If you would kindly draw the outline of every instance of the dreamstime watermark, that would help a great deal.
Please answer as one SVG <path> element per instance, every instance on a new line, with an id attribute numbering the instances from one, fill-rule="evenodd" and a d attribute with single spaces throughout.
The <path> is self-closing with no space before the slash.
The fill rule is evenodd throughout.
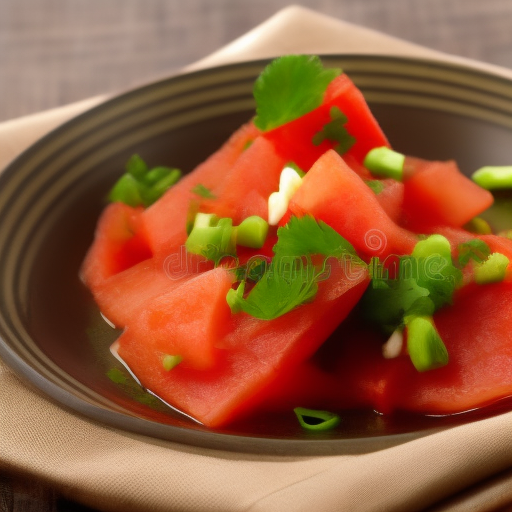
<path id="1" fill-rule="evenodd" d="M 348 280 L 358 281 L 368 272 L 366 266 L 361 264 L 361 261 L 348 254 L 344 254 L 340 257 L 314 258 L 314 264 L 310 264 L 308 257 L 292 256 L 281 257 L 277 260 L 261 254 L 253 255 L 241 264 L 237 257 L 226 255 L 214 263 L 199 255 L 188 252 L 185 246 L 181 246 L 178 251 L 165 257 L 163 268 L 166 275 L 170 280 L 180 280 L 192 274 L 198 274 L 214 268 L 221 267 L 236 271 L 239 280 L 250 279 L 256 281 L 266 274 L 269 279 L 274 273 L 285 279 L 290 281 L 295 279 L 323 281 L 329 279 L 334 269 L 339 269 Z"/>
<path id="2" fill-rule="evenodd" d="M 311 262 L 311 256 L 280 257 L 278 261 L 268 256 L 259 254 L 253 255 L 242 263 L 237 257 L 230 254 L 223 255 L 214 263 L 203 256 L 188 252 L 183 244 L 178 250 L 165 258 L 163 265 L 166 276 L 171 280 L 180 280 L 192 274 L 199 274 L 207 270 L 220 267 L 236 271 L 240 281 L 248 278 L 257 281 L 265 274 L 270 278 L 272 273 L 278 273 L 280 277 L 288 280 L 299 279 L 306 280 L 314 278 L 318 281 L 327 280 L 332 274 L 334 268 L 340 269 L 348 280 L 358 281 L 366 273 L 375 281 L 388 281 L 408 279 L 439 280 L 453 279 L 453 276 L 443 272 L 449 264 L 448 260 L 439 254 L 433 254 L 421 259 L 408 255 L 389 255 L 382 259 L 377 256 L 370 257 L 367 265 L 362 264 L 361 259 L 345 253 L 339 257 L 313 257 Z M 365 233 L 364 242 L 368 255 L 383 252 L 387 246 L 387 236 L 381 231 L 374 228 Z M 213 254 L 216 247 L 211 247 Z"/>

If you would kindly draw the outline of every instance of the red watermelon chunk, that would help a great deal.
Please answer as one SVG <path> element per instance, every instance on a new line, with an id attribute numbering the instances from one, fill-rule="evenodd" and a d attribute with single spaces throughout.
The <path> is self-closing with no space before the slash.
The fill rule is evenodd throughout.
<path id="1" fill-rule="evenodd" d="M 454 414 L 486 406 L 512 395 L 512 332 L 510 328 L 512 320 L 512 283 L 504 282 L 488 285 L 469 285 L 458 293 L 454 305 L 444 307 L 435 314 L 435 324 L 449 352 L 449 364 L 443 367 L 420 373 L 414 368 L 406 351 L 406 341 L 401 355 L 392 359 L 384 359 L 381 349 L 386 337 L 357 320 L 342 325 L 333 338 L 327 341 L 315 357 L 292 373 L 284 376 L 279 393 L 265 405 L 270 409 L 300 405 L 307 407 L 340 410 L 351 408 L 371 408 L 383 414 L 390 414 L 400 410 L 435 415 Z M 310 377 L 311 386 L 307 386 L 303 380 Z"/>
<path id="2" fill-rule="evenodd" d="M 404 226 L 418 233 L 432 233 L 438 226 L 461 227 L 490 207 L 493 202 L 493 195 L 476 184 L 462 173 L 454 161 L 441 162 L 437 161 L 428 161 L 416 158 L 406 157 L 404 168 Z"/>
<path id="3" fill-rule="evenodd" d="M 391 254 L 402 255 L 411 253 L 417 240 L 415 235 L 395 224 L 386 213 L 375 194 L 357 174 L 349 168 L 340 156 L 334 151 L 330 150 L 317 161 L 303 179 L 302 185 L 292 197 L 289 204 L 289 211 L 294 215 L 299 216 L 310 214 L 329 225 L 351 243 L 359 254 L 368 257 L 375 256 L 384 257 Z"/>
<path id="4" fill-rule="evenodd" d="M 213 366 L 218 356 L 218 340 L 222 336 L 231 315 L 230 309 L 226 301 L 226 296 L 233 283 L 234 275 L 221 267 L 178 281 L 174 288 L 163 294 L 158 295 L 145 302 L 142 308 L 134 312 L 127 328 L 126 333 L 138 340 L 144 340 L 143 345 L 148 354 L 143 360 L 147 362 L 151 356 L 161 358 L 165 355 L 180 355 L 184 360 L 179 364 L 185 368 L 205 371 Z M 142 379 L 139 367 L 140 362 L 134 362 L 123 350 L 123 342 L 121 337 L 119 355 L 135 370 L 135 374 Z M 158 391 L 148 385 L 152 391 Z"/>
<path id="5" fill-rule="evenodd" d="M 211 264 L 206 262 L 198 255 L 183 255 L 189 259 L 180 267 L 173 267 L 170 261 L 165 264 L 158 263 L 153 259 L 146 260 L 110 277 L 103 282 L 91 287 L 96 302 L 101 312 L 117 327 L 126 327 L 139 313 L 145 307 L 146 303 L 157 297 L 162 296 L 181 286 L 188 280 L 194 277 L 201 270 L 211 269 Z"/>
<path id="6" fill-rule="evenodd" d="M 416 372 L 412 366 L 402 375 L 403 391 L 396 399 L 397 408 L 432 414 L 446 414 L 469 410 L 476 407 L 481 407 L 501 398 L 512 395 L 512 316 L 512 282 L 503 282 L 489 285 L 468 285 L 462 294 L 455 299 L 454 305 L 439 310 L 435 316 L 436 325 L 450 355 L 450 362 L 444 367 L 422 373 Z"/>
<path id="7" fill-rule="evenodd" d="M 243 313 L 232 315 L 226 327 L 226 333 L 217 339 L 215 346 L 219 348 L 218 359 L 213 368 L 201 371 L 180 364 L 168 373 L 164 370 L 161 363 L 162 350 L 160 345 L 156 346 L 153 337 L 147 339 L 148 343 L 141 344 L 133 329 L 128 328 L 118 340 L 118 353 L 140 380 L 143 385 L 175 407 L 210 427 L 220 427 L 242 414 L 248 412 L 273 392 L 272 385 L 278 375 L 283 375 L 312 355 L 324 340 L 346 316 L 360 298 L 368 283 L 366 269 L 359 269 L 357 279 L 341 265 L 333 265 L 330 279 L 320 282 L 317 296 L 313 302 L 305 304 L 274 320 L 259 320 Z M 194 296 L 198 305 L 210 302 L 212 290 L 200 287 L 200 278 L 188 282 L 190 296 Z M 187 339 L 196 336 L 195 316 L 196 307 L 183 308 L 181 321 L 190 326 L 190 333 L 184 327 L 179 334 Z M 173 336 L 171 325 L 162 317 L 160 328 L 162 333 L 169 329 L 169 339 Z"/>
<path id="8" fill-rule="evenodd" d="M 144 212 L 142 218 L 152 250 L 157 257 L 164 258 L 169 254 L 177 251 L 179 247 L 185 243 L 187 236 L 186 229 L 187 217 L 191 201 L 200 201 L 200 197 L 193 192 L 194 187 L 201 184 L 216 194 L 230 170 L 246 148 L 247 144 L 255 139 L 259 133 L 253 124 L 249 123 L 240 128 L 220 149 L 201 164 L 192 172 L 185 176 L 161 198 Z"/>
<path id="9" fill-rule="evenodd" d="M 258 137 L 240 156 L 230 170 L 226 169 L 226 174 L 222 181 L 216 189 L 216 199 L 208 200 L 202 203 L 201 211 L 207 211 L 215 213 L 220 217 L 231 217 L 235 226 L 244 219 L 255 214 L 265 219 L 268 219 L 268 198 L 271 193 L 279 189 L 279 181 L 281 172 L 287 162 L 277 154 L 272 144 L 263 137 Z"/>
<path id="10" fill-rule="evenodd" d="M 399 224 L 402 219 L 403 213 L 402 209 L 404 193 L 404 184 L 394 179 L 383 179 L 385 180 L 380 180 L 384 187 L 384 189 L 376 195 L 376 197 L 383 209 L 390 218 L 390 219 Z"/>
<path id="11" fill-rule="evenodd" d="M 369 150 L 375 147 L 390 146 L 386 138 L 372 114 L 362 94 L 346 75 L 342 74 L 331 82 L 326 91 L 322 105 L 311 112 L 297 119 L 263 134 L 263 136 L 273 143 L 278 153 L 286 160 L 295 162 L 299 167 L 305 171 L 309 170 L 316 160 L 326 152 L 336 146 L 336 142 L 325 139 L 316 146 L 313 142 L 314 137 L 322 131 L 323 127 L 332 121 L 331 110 L 335 106 L 349 119 L 345 126 L 349 134 L 356 139 L 354 145 L 343 155 L 356 172 L 361 172 L 365 177 L 369 177 L 369 173 L 362 165 L 365 157 Z"/>
<path id="12" fill-rule="evenodd" d="M 131 207 L 122 203 L 112 203 L 104 210 L 97 226 L 93 243 L 87 254 L 80 271 L 81 278 L 88 287 L 93 289 L 110 277 L 138 263 L 151 257 L 152 255 L 144 228 L 141 224 L 142 209 Z"/>

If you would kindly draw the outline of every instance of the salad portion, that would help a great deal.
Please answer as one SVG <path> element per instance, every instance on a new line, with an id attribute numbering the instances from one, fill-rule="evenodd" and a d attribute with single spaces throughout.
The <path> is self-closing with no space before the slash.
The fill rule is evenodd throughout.
<path id="1" fill-rule="evenodd" d="M 149 168 L 138 155 L 131 158 L 123 175 L 113 188 L 81 270 L 81 278 L 90 289 L 104 317 L 123 332 L 110 349 L 144 387 L 170 405 L 208 427 L 220 428 L 260 410 L 294 411 L 302 427 L 314 430 L 336 428 L 344 409 L 369 408 L 386 415 L 402 410 L 431 415 L 454 414 L 485 406 L 512 394 L 512 231 L 496 233 L 480 215 L 493 205 L 492 188 L 512 188 L 511 168 L 483 168 L 471 179 L 461 173 L 455 162 L 429 161 L 393 151 L 357 86 L 341 70 L 324 68 L 319 57 L 289 54 L 270 63 L 254 83 L 255 117 L 236 131 L 224 145 L 189 174 L 167 167 Z"/>

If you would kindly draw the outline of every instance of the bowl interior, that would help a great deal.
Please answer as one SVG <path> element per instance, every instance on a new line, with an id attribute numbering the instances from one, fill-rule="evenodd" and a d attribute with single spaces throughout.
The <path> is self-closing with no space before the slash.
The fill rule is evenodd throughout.
<path id="1" fill-rule="evenodd" d="M 234 130 L 253 116 L 252 81 L 266 63 L 258 62 L 229 66 L 177 77 L 132 91 L 86 113 L 48 135 L 13 163 L 0 178 L 0 355 L 28 381 L 62 404 L 90 417 L 127 430 L 161 438 L 207 446 L 260 451 L 280 451 L 365 450 L 400 442 L 436 429 L 495 414 L 511 406 L 507 401 L 483 410 L 445 418 L 430 418 L 404 414 L 390 419 L 368 411 L 346 411 L 341 429 L 312 438 L 301 430 L 292 415 L 250 418 L 221 431 L 210 431 L 180 415 L 137 386 L 111 356 L 108 348 L 118 334 L 104 322 L 88 291 L 78 279 L 78 271 L 93 234 L 108 191 L 133 153 L 141 155 L 151 165 L 172 165 L 188 172 L 215 150 Z M 350 56 L 325 57 L 325 63 L 341 66 L 361 88 L 393 147 L 404 153 L 432 159 L 455 159 L 468 175 L 482 165 L 511 163 L 512 159 L 512 89 L 506 80 L 467 69 L 420 61 Z M 506 206 L 493 216 L 493 222 L 504 223 L 509 213 Z"/>

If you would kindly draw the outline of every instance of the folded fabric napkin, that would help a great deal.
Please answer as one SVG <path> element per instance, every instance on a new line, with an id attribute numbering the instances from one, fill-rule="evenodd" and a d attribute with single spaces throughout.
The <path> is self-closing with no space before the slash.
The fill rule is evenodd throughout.
<path id="1" fill-rule="evenodd" d="M 390 448 L 367 454 L 300 457 L 241 454 L 193 447 L 146 438 L 97 424 L 63 409 L 27 387 L 0 361 L 0 470 L 24 473 L 48 482 L 66 496 L 105 511 L 308 511 L 405 511 L 424 510 L 492 510 L 512 504 L 512 412 L 446 430 Z M 512 78 L 511 71 L 442 54 L 330 18 L 299 7 L 289 7 L 226 47 L 188 68 L 192 70 L 230 62 L 274 56 L 286 53 L 359 53 L 427 57 L 443 61 L 458 62 Z M 99 97 L 52 111 L 4 123 L 0 127 L 0 169 L 36 139 L 54 127 L 104 99 Z"/>

